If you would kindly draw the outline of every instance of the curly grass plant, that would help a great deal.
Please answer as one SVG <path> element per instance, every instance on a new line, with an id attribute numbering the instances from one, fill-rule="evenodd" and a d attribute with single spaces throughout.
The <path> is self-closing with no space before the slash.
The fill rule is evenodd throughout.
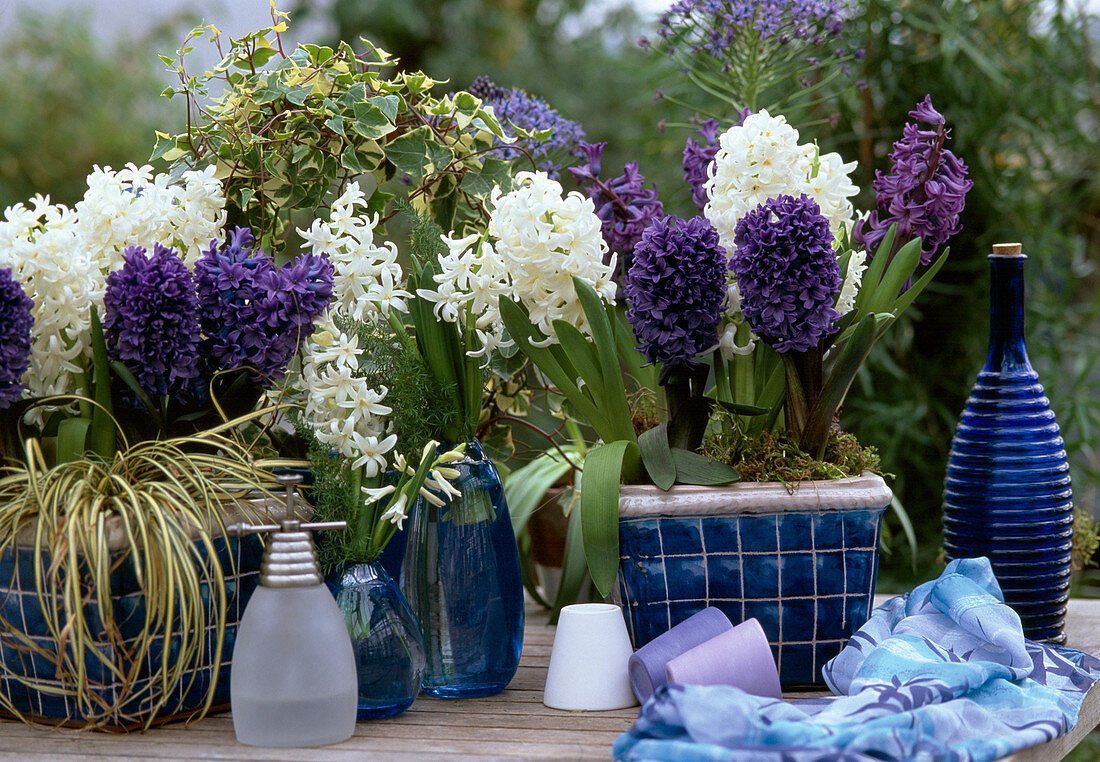
<path id="1" fill-rule="evenodd" d="M 126 444 L 109 460 L 93 454 L 48 468 L 38 439 L 25 440 L 25 464 L 0 468 L 0 558 L 28 552 L 33 553 L 34 580 L 21 580 L 25 590 L 34 592 L 52 644 L 45 646 L 0 612 L 0 631 L 7 646 L 19 653 L 24 665 L 36 657 L 56 667 L 52 675 L 0 673 L 9 683 L 46 695 L 67 697 L 79 716 L 68 718 L 91 727 L 149 727 L 157 716 L 179 714 L 183 698 L 194 685 L 201 667 L 213 666 L 203 706 L 193 713 L 200 718 L 210 709 L 225 640 L 228 598 L 225 579 L 237 569 L 223 569 L 217 559 L 215 539 L 225 536 L 224 502 L 239 501 L 256 490 L 267 496 L 275 478 L 258 470 L 248 447 L 229 436 L 239 419 L 194 436 Z M 123 616 L 112 601 L 112 576 L 120 570 L 133 575 L 145 599 L 144 617 L 136 638 L 123 636 Z M 103 696 L 93 684 L 98 673 L 121 688 L 112 698 Z M 10 695 L 0 691 L 0 710 L 29 721 L 14 705 Z M 156 648 L 157 638 L 165 638 L 165 648 Z M 140 671 L 150 668 L 149 680 Z"/>

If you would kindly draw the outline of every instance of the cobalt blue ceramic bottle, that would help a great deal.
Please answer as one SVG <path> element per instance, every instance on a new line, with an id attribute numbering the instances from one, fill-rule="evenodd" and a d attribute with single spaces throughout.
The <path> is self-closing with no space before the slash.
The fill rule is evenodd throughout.
<path id="1" fill-rule="evenodd" d="M 1073 506 L 1069 470 L 1063 439 L 1037 375 L 1028 361 L 1024 335 L 1024 261 L 1020 244 L 996 244 L 989 259 L 991 268 L 990 340 L 988 358 L 973 387 L 958 424 L 948 461 L 944 493 L 944 541 L 947 560 L 987 555 L 1009 605 L 1020 615 L 1026 638 L 1055 643 L 1065 642 L 1063 627 L 1069 590 L 1073 524 Z"/>

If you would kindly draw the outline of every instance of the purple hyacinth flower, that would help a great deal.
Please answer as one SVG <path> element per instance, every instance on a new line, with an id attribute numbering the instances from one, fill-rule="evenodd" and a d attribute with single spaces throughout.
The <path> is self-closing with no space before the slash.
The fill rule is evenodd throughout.
<path id="1" fill-rule="evenodd" d="M 626 315 L 639 342 L 638 349 L 643 352 L 650 363 L 660 363 L 666 366 L 693 366 L 698 364 L 697 355 L 713 347 L 717 341 L 716 329 L 720 320 L 726 292 L 728 267 L 724 248 L 719 245 L 717 233 L 706 219 L 700 216 L 685 220 L 673 215 L 652 221 L 634 250 L 633 261 L 622 287 L 628 304 Z"/>
<path id="2" fill-rule="evenodd" d="M 628 162 L 624 167 L 622 175 L 610 180 L 600 179 L 601 159 L 606 143 L 589 144 L 581 143 L 580 150 L 588 163 L 568 170 L 594 202 L 596 213 L 601 221 L 603 236 L 609 248 L 605 263 L 614 253 L 618 253 L 618 265 L 613 277 L 620 286 L 630 266 L 632 253 L 649 225 L 663 214 L 663 205 L 659 198 L 655 185 L 647 188 L 645 178 L 640 172 L 636 162 Z"/>
<path id="3" fill-rule="evenodd" d="M 919 236 L 922 240 L 921 263 L 928 264 L 940 246 L 961 229 L 960 215 L 965 206 L 965 197 L 974 184 L 967 177 L 967 167 L 944 145 L 949 136 L 943 116 L 933 107 L 930 97 L 926 97 L 909 115 L 918 122 L 933 125 L 933 130 L 921 129 L 918 124 L 908 123 L 903 127 L 902 139 L 894 143 L 890 157 L 891 170 L 887 175 L 878 170 L 873 185 L 876 193 L 878 209 L 872 211 L 868 218 L 857 223 L 853 232 L 853 241 L 874 254 L 890 226 L 896 223 L 898 227 L 894 245 L 895 250 L 908 241 Z"/>
<path id="4" fill-rule="evenodd" d="M 327 308 L 332 296 L 334 270 L 326 255 L 303 254 L 280 269 L 261 251 L 252 251 L 253 234 L 245 228 L 237 228 L 229 234 L 229 240 L 221 250 L 215 241 L 195 265 L 198 295 L 202 310 L 202 328 L 206 337 L 204 349 L 213 370 L 251 369 L 255 379 L 265 382 L 277 381 L 285 375 L 287 365 L 311 333 L 314 320 Z"/>
<path id="5" fill-rule="evenodd" d="M 14 277 L 11 268 L 0 268 L 0 409 L 6 408 L 20 397 L 24 388 L 21 380 L 29 365 L 32 345 L 33 301 L 24 291 L 21 285 Z"/>
<path id="6" fill-rule="evenodd" d="M 103 326 L 109 357 L 122 362 L 134 375 L 142 389 L 155 399 L 183 390 L 199 373 L 199 329 L 198 306 L 192 275 L 175 250 L 156 243 L 151 256 L 140 246 L 129 246 L 123 253 L 123 267 L 107 275 Z"/>
<path id="7" fill-rule="evenodd" d="M 833 306 L 842 281 L 828 222 L 813 199 L 803 194 L 799 198 L 783 195 L 759 205 L 740 220 L 735 229 L 736 251 L 729 262 L 739 288 L 742 314 L 754 332 L 768 342 L 779 352 L 805 352 L 834 331 L 834 322 L 841 316 Z"/>

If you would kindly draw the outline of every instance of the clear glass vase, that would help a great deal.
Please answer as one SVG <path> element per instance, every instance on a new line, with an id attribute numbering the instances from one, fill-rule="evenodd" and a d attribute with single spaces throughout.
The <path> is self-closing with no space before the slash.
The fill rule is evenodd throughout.
<path id="1" fill-rule="evenodd" d="M 1024 338 L 1024 257 L 1017 245 L 996 246 L 990 258 L 991 274 L 990 338 L 988 358 L 973 387 L 958 424 L 948 461 L 944 493 L 944 540 L 946 559 L 988 556 L 1008 604 L 1020 615 L 1026 638 L 1056 643 L 1064 642 L 1064 620 L 1069 592 L 1073 525 L 1073 507 L 1069 467 L 1060 430 L 1037 375 L 1029 363 Z"/>
<path id="2" fill-rule="evenodd" d="M 410 510 L 406 549 L 401 572 L 402 589 L 420 623 L 427 651 L 427 663 L 423 684 L 425 693 L 444 699 L 493 695 L 503 690 L 515 674 L 521 650 L 524 620 L 523 597 L 517 548 L 500 477 L 477 441 L 468 444 L 465 459 L 449 465 L 460 472 L 459 478 L 451 481 L 462 494 L 437 508 L 421 497 Z"/>
<path id="3" fill-rule="evenodd" d="M 329 583 L 350 633 L 355 656 L 358 684 L 357 721 L 387 718 L 401 713 L 411 705 L 420 691 L 425 665 L 425 653 L 421 632 L 415 616 L 396 584 L 378 561 L 351 565 Z"/>

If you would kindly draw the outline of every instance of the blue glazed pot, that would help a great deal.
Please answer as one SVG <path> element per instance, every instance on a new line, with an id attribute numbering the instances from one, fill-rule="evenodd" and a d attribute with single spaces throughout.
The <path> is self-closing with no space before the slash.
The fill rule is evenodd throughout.
<path id="1" fill-rule="evenodd" d="M 821 666 L 839 652 L 849 637 L 866 621 L 871 608 L 877 572 L 881 516 L 893 496 L 881 477 L 866 474 L 859 478 L 800 483 L 791 495 L 780 483 L 736 484 L 725 487 L 676 486 L 666 493 L 653 486 L 623 486 L 620 495 L 620 569 L 618 588 L 633 643 L 637 649 L 709 605 L 721 609 L 734 624 L 756 617 L 769 639 L 783 686 L 822 685 Z"/>
<path id="2" fill-rule="evenodd" d="M 105 715 L 99 706 L 93 719 L 84 714 L 75 697 L 64 692 L 73 688 L 71 682 L 54 679 L 56 664 L 36 654 L 22 652 L 12 637 L 0 637 L 0 691 L 18 712 L 35 721 L 83 725 L 90 722 L 100 727 L 122 729 L 140 727 L 151 714 L 159 722 L 190 717 L 201 710 L 212 679 L 214 683 L 213 708 L 227 710 L 230 702 L 230 665 L 238 626 L 246 605 L 259 580 L 264 547 L 257 536 L 213 539 L 216 557 L 224 573 L 227 598 L 224 645 L 219 661 L 214 661 L 213 642 L 216 617 L 211 594 L 204 587 L 203 602 L 209 639 L 208 660 L 192 676 L 187 675 L 166 704 L 154 710 L 148 698 L 155 689 L 150 666 L 158 663 L 165 649 L 179 650 L 180 635 L 171 633 L 155 634 L 150 640 L 149 654 L 137 666 L 125 653 L 134 650 L 146 617 L 145 595 L 130 566 L 123 561 L 110 575 L 110 604 L 123 641 L 123 648 L 113 650 L 114 663 L 124 674 L 136 665 L 136 679 L 128 685 L 96 660 L 87 659 L 89 690 L 116 710 Z M 0 636 L 11 630 L 27 635 L 48 652 L 57 654 L 58 644 L 47 628 L 35 593 L 35 554 L 30 549 L 0 554 Z M 111 653 L 107 632 L 97 617 L 91 616 L 92 637 Z M 51 559 L 42 557 L 43 568 L 47 568 Z M 206 554 L 201 545 L 196 544 L 196 553 Z M 122 549 L 114 558 L 121 559 Z"/>
<path id="3" fill-rule="evenodd" d="M 1056 643 L 1065 642 L 1064 621 L 1069 590 L 1074 515 L 1068 462 L 1061 433 L 1037 375 L 1029 363 L 1024 338 L 1024 257 L 1015 244 L 1006 253 L 990 255 L 991 290 L 989 354 L 959 420 L 948 461 L 944 492 L 944 545 L 947 559 L 988 556 L 1007 603 L 1020 615 L 1026 638 Z"/>
<path id="4" fill-rule="evenodd" d="M 477 441 L 469 442 L 464 459 L 448 465 L 461 473 L 452 483 L 462 494 L 437 508 L 420 496 L 410 511 L 406 548 L 401 571 L 401 589 L 421 624 L 427 657 L 423 691 L 438 698 L 464 698 L 497 694 L 507 686 L 518 668 L 524 625 L 523 593 L 517 547 L 500 477 Z"/>

